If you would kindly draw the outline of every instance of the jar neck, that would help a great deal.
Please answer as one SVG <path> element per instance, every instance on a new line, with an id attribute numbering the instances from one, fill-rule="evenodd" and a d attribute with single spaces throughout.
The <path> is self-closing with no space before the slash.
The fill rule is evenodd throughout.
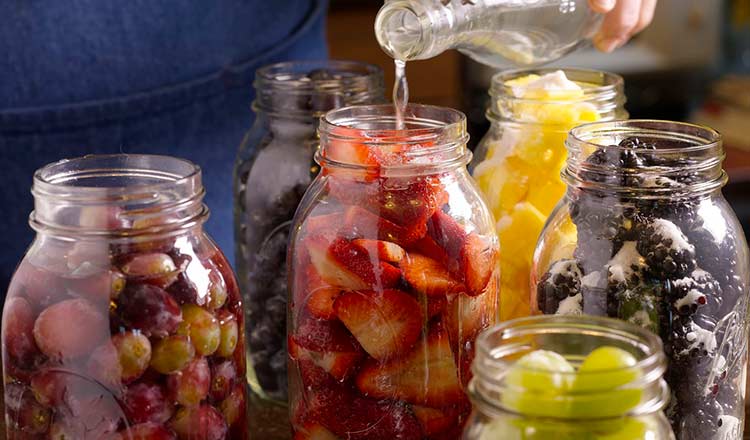
<path id="1" fill-rule="evenodd" d="M 467 147 L 468 137 L 466 129 L 466 118 L 461 112 L 451 109 L 431 106 L 411 104 L 405 110 L 403 120 L 399 122 L 394 105 L 354 106 L 331 111 L 321 119 L 320 132 L 321 146 L 316 159 L 325 172 L 349 173 L 356 176 L 387 176 L 433 174 L 466 166 L 472 157 Z"/>
<path id="2" fill-rule="evenodd" d="M 200 167 L 188 161 L 167 156 L 118 154 L 120 155 L 93 155 L 52 163 L 35 172 L 32 190 L 36 207 L 30 217 L 30 226 L 41 233 L 48 233 L 64 238 L 76 238 L 88 236 L 127 237 L 138 235 L 164 234 L 200 226 L 208 217 L 208 210 L 202 202 L 205 192 L 203 187 Z"/>
<path id="3" fill-rule="evenodd" d="M 324 114 L 333 109 L 350 105 L 380 103 L 384 101 L 384 88 L 382 71 L 376 66 L 363 63 L 344 61 L 309 61 L 307 62 L 289 62 L 270 65 L 257 70 L 254 86 L 256 90 L 256 99 L 253 104 L 254 112 L 265 114 L 270 118 L 293 119 L 313 124 Z"/>
<path id="4" fill-rule="evenodd" d="M 605 409 L 601 414 L 572 413 L 556 412 L 554 416 L 544 415 L 544 417 L 565 420 L 590 420 L 651 414 L 663 410 L 669 399 L 669 390 L 663 378 L 667 362 L 660 339 L 655 335 L 637 326 L 613 319 L 589 316 L 538 316 L 508 321 L 480 335 L 476 343 L 476 356 L 472 366 L 474 376 L 469 387 L 469 392 L 475 404 L 485 413 L 499 415 L 511 413 L 526 417 L 540 417 L 532 410 L 519 414 L 518 409 L 505 406 L 504 396 L 508 394 L 531 393 L 540 406 L 557 405 L 562 408 L 571 407 L 579 403 L 602 402 L 612 402 L 613 393 L 637 391 L 641 399 L 629 407 L 623 406 L 621 411 Z M 586 371 L 554 373 L 554 382 L 560 382 L 585 379 L 584 383 L 597 384 L 604 378 L 611 378 L 613 374 L 632 379 L 614 389 L 574 388 L 556 393 L 540 393 L 539 389 L 525 389 L 530 383 L 507 380 L 512 368 L 523 368 L 513 365 L 519 358 L 533 351 L 541 349 L 555 352 L 563 356 L 576 368 L 591 351 L 602 346 L 613 346 L 629 352 L 637 361 L 634 365 L 613 370 Z M 531 375 L 538 374 L 540 370 L 526 369 Z"/>
<path id="5" fill-rule="evenodd" d="M 521 69 L 498 73 L 493 77 L 490 92 L 491 102 L 486 116 L 492 122 L 507 122 L 521 124 L 554 124 L 554 115 L 559 114 L 563 120 L 569 123 L 571 106 L 590 113 L 598 120 L 627 119 L 628 114 L 624 107 L 626 100 L 624 93 L 624 82 L 621 76 L 607 72 L 581 69 Z M 539 98 L 517 86 L 512 82 L 530 75 L 542 76 L 556 73 L 561 70 L 567 79 L 580 87 L 582 91 L 573 93 L 561 93 L 557 99 Z M 566 132 L 572 127 L 562 124 L 561 129 Z M 544 115 L 543 121 L 539 119 L 539 115 Z"/>
<path id="6" fill-rule="evenodd" d="M 581 189 L 591 193 L 614 194 L 628 198 L 672 198 L 695 197 L 712 193 L 720 189 L 727 181 L 727 176 L 722 167 L 724 156 L 721 135 L 713 129 L 687 123 L 651 120 L 632 120 L 586 124 L 571 130 L 567 139 L 568 159 L 563 178 L 571 188 Z"/>

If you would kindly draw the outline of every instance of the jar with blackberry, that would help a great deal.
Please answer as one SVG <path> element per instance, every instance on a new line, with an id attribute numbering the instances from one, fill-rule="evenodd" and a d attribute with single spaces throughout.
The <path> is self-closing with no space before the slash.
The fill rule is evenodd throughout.
<path id="1" fill-rule="evenodd" d="M 491 103 L 487 113 L 491 128 L 478 147 L 472 165 L 472 172 L 478 183 L 497 222 L 496 227 L 504 256 L 501 260 L 501 321 L 529 315 L 529 275 L 536 241 L 550 213 L 565 192 L 565 185 L 559 176 L 567 157 L 564 144 L 568 131 L 576 126 L 588 122 L 627 119 L 628 115 L 624 108 L 623 80 L 620 76 L 604 72 L 574 69 L 525 69 L 498 73 L 493 79 L 490 92 Z"/>
<path id="2" fill-rule="evenodd" d="M 667 364 L 660 339 L 654 333 L 635 325 L 609 318 L 586 316 L 535 316 L 505 322 L 483 333 L 477 340 L 477 354 L 473 364 L 474 378 L 468 387 L 474 410 L 463 435 L 462 440 L 674 440 L 674 434 L 663 411 L 669 400 L 669 390 L 663 377 Z"/>
<path id="3" fill-rule="evenodd" d="M 240 146 L 234 179 L 236 262 L 240 287 L 245 299 L 248 327 L 247 380 L 259 396 L 284 403 L 286 399 L 286 303 L 287 289 L 286 258 L 288 236 L 292 218 L 303 194 L 320 169 L 312 158 L 319 145 L 317 130 L 319 118 L 327 111 L 347 105 L 381 103 L 384 99 L 382 72 L 375 66 L 353 62 L 338 61 L 292 62 L 271 65 L 258 70 L 255 83 L 256 98 L 253 107 L 257 119 Z"/>
<path id="4" fill-rule="evenodd" d="M 498 245 L 490 215 L 465 167 L 472 155 L 466 147 L 465 117 L 457 110 L 410 104 L 401 115 L 393 105 L 349 107 L 329 112 L 321 122 L 321 148 L 317 158 L 323 170 L 307 192 L 296 215 L 290 246 L 291 283 L 289 309 L 290 417 L 298 438 L 391 439 L 458 438 L 471 408 L 464 390 L 469 380 L 475 340 L 480 331 L 496 323 L 498 295 L 497 259 Z"/>
<path id="5" fill-rule="evenodd" d="M 747 360 L 748 248 L 739 222 L 720 191 L 728 179 L 721 166 L 724 156 L 720 134 L 709 128 L 677 122 L 638 120 L 587 124 L 571 130 L 567 142 L 569 160 L 563 176 L 568 185 L 567 194 L 555 210 L 538 242 L 532 274 L 533 293 L 531 302 L 535 312 L 547 314 L 593 314 L 618 318 L 643 326 L 661 336 L 668 359 L 667 379 L 673 394 L 667 413 L 678 440 L 741 439 L 744 416 L 744 392 Z"/>
<path id="6" fill-rule="evenodd" d="M 7 436 L 8 440 L 37 438 L 78 439 L 161 438 L 246 439 L 246 397 L 243 314 L 239 290 L 228 261 L 202 229 L 209 213 L 202 202 L 204 192 L 200 169 L 188 161 L 164 156 L 115 155 L 86 157 L 53 163 L 36 172 L 32 187 L 36 206 L 29 223 L 38 233 L 12 279 L 3 311 L 2 340 Z"/>

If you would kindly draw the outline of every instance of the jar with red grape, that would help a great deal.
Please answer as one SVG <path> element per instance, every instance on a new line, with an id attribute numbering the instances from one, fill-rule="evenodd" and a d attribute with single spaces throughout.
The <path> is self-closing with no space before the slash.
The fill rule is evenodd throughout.
<path id="1" fill-rule="evenodd" d="M 7 438 L 12 439 L 245 439 L 245 366 L 242 304 L 234 275 L 225 257 L 202 229 L 209 213 L 202 201 L 204 193 L 199 167 L 187 161 L 165 156 L 134 155 L 85 156 L 50 164 L 35 173 L 32 190 L 36 204 L 29 223 L 38 233 L 11 281 L 3 311 L 2 338 Z"/>
<path id="2" fill-rule="evenodd" d="M 316 158 L 322 170 L 304 196 L 295 218 L 290 244 L 289 352 L 290 415 L 297 438 L 388 439 L 459 438 L 471 407 L 464 390 L 470 378 L 476 336 L 496 321 L 498 313 L 498 241 L 490 214 L 466 168 L 471 156 L 466 146 L 465 116 L 456 110 L 410 104 L 400 121 L 394 105 L 349 107 L 330 112 L 320 121 L 321 148 Z"/>

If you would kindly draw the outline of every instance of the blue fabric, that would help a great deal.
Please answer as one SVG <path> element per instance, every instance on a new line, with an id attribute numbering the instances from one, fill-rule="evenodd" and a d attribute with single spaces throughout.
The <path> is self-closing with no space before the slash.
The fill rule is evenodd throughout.
<path id="1" fill-rule="evenodd" d="M 3 210 L 0 221 L 0 295 L 5 293 L 11 275 L 34 236 L 26 221 L 34 203 L 29 190 L 34 169 L 62 158 L 101 153 L 142 153 L 165 154 L 188 158 L 202 166 L 207 194 L 206 201 L 212 213 L 206 229 L 231 259 L 233 255 L 232 170 L 237 148 L 254 120 L 250 105 L 254 95 L 252 84 L 255 70 L 262 65 L 291 59 L 321 59 L 326 57 L 324 29 L 326 0 L 158 0 L 68 0 L 64 2 L 9 0 L 0 3 L 0 107 L 0 189 L 0 200 Z"/>

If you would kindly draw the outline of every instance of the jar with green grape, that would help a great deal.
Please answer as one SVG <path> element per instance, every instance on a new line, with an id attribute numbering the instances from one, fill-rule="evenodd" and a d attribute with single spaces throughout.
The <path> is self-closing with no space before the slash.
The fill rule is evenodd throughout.
<path id="1" fill-rule="evenodd" d="M 669 391 L 663 376 L 667 364 L 660 339 L 649 331 L 632 324 L 607 318 L 584 316 L 539 316 L 508 321 L 488 330 L 477 339 L 476 356 L 472 368 L 474 375 L 468 389 L 474 409 L 463 434 L 463 440 L 550 440 L 674 440 L 674 435 L 663 411 L 669 399 Z"/>

